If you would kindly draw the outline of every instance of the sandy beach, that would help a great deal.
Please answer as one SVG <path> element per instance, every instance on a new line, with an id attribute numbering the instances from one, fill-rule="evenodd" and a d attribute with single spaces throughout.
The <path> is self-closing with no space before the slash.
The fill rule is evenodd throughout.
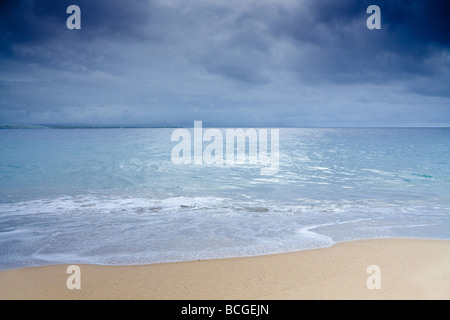
<path id="1" fill-rule="evenodd" d="M 60 265 L 0 271 L 0 299 L 184 299 L 386 299 L 450 299 L 450 241 L 407 239 L 375 239 L 340 243 L 328 248 L 262 256 L 130 266 L 79 265 L 81 272 L 81 289 L 68 290 L 66 280 L 70 275 L 66 273 L 67 265 Z M 368 273 L 367 268 L 372 265 L 379 266 L 379 273 Z M 380 288 L 369 289 L 366 282 L 370 276 L 372 285 L 379 284 Z"/>

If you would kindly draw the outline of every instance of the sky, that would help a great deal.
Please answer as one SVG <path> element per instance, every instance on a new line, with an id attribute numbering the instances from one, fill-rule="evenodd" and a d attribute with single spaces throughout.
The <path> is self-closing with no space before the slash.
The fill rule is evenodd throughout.
<path id="1" fill-rule="evenodd" d="M 450 1 L 446 0 L 192 0 L 69 0 L 1 0 L 0 5 L 0 124 L 56 124 L 146 126 L 192 126 L 194 120 L 202 120 L 205 127 L 271 127 L 450 126 Z M 81 8 L 81 30 L 69 30 L 66 25 L 68 6 L 75 4 Z M 368 5 L 379 5 L 381 12 L 381 29 L 368 29 L 365 22 L 371 16 L 366 12 Z"/>

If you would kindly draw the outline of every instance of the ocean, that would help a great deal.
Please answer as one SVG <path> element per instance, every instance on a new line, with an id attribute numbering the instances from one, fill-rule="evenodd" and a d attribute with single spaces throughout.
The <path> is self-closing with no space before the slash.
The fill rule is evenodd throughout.
<path id="1" fill-rule="evenodd" d="M 326 247 L 338 242 L 370 238 L 405 237 L 432 239 L 450 239 L 450 128 L 279 128 L 279 168 L 272 175 L 261 175 L 260 164 L 175 164 L 170 154 L 177 143 L 170 139 L 174 129 L 139 128 L 135 129 L 0 129 L 0 269 L 67 263 L 86 263 L 110 265 L 125 265 L 258 255 Z"/>

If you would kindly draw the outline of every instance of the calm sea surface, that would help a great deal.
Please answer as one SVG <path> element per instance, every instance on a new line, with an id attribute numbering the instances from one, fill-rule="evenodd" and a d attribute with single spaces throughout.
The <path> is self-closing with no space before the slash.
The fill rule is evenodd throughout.
<path id="1" fill-rule="evenodd" d="M 329 246 L 336 242 L 379 237 L 412 237 L 434 239 L 450 239 L 450 129 L 280 129 L 279 170 L 275 175 L 261 175 L 260 165 L 176 165 L 171 160 L 171 150 L 178 143 L 170 141 L 173 129 L 36 129 L 0 130 L 0 269 L 63 263 L 133 264 L 265 254 Z"/>

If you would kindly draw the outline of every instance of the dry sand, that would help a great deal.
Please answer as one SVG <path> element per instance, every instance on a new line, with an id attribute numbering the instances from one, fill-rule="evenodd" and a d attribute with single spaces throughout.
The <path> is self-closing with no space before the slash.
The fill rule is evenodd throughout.
<path id="1" fill-rule="evenodd" d="M 328 248 L 263 256 L 157 264 L 137 266 L 115 266 L 81 265 L 81 290 L 69 290 L 66 285 L 66 281 L 69 276 L 66 271 L 68 265 L 60 265 L 0 271 L 0 299 L 228 299 L 405 299 L 450 299 L 450 241 L 405 239 L 376 239 L 340 243 Z M 366 283 L 371 275 L 366 272 L 369 265 L 377 265 L 380 269 L 380 289 L 368 289 Z"/>

